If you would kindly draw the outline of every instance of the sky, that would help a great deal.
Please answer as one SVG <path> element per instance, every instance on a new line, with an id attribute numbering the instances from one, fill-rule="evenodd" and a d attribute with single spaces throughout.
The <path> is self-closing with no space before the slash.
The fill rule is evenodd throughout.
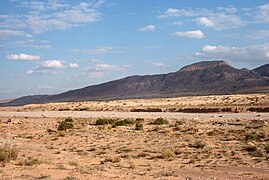
<path id="1" fill-rule="evenodd" d="M 234 67 L 251 69 L 269 63 L 269 5 L 268 0 L 225 0 L 220 1 L 212 0 L 88 0 L 81 1 L 77 0 L 49 0 L 37 1 L 15 0 L 0 0 L 0 99 L 16 98 L 21 96 L 43 94 L 56 94 L 69 90 L 102 83 L 132 75 L 145 75 L 167 73 L 176 71 L 185 66 L 199 61 L 224 60 Z"/>

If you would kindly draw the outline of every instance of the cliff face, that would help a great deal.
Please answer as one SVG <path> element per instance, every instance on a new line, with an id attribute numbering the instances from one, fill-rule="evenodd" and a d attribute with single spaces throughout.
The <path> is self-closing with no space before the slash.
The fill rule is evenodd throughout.
<path id="1" fill-rule="evenodd" d="M 74 90 L 55 95 L 48 95 L 28 96 L 16 99 L 3 105 L 19 105 L 37 103 L 59 102 L 76 101 L 105 100 L 137 98 L 171 97 L 191 95 L 227 94 L 236 93 L 246 93 L 269 92 L 269 73 L 268 71 L 269 65 L 265 65 L 252 70 L 245 69 L 237 69 L 231 66 L 226 61 L 203 61 L 186 66 L 176 72 L 166 74 L 141 76 L 132 76 L 117 80 L 97 85 L 85 87 L 85 88 Z"/>

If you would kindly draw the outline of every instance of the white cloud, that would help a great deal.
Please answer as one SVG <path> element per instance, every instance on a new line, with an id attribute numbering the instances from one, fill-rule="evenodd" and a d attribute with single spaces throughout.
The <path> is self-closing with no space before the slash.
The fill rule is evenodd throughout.
<path id="1" fill-rule="evenodd" d="M 20 40 L 18 40 L 13 42 L 11 41 L 4 44 L 7 46 L 14 46 L 15 48 L 19 48 L 23 47 L 21 48 L 42 49 L 50 49 L 52 47 L 49 41 L 45 40 L 38 40 L 34 39 L 30 38 L 32 39 Z"/>
<path id="2" fill-rule="evenodd" d="M 64 68 L 65 67 L 63 63 L 59 60 L 47 60 L 49 61 L 42 62 L 40 67 L 45 68 L 43 69 L 50 68 L 57 68 L 55 69 L 60 68 Z"/>
<path id="3" fill-rule="evenodd" d="M 93 49 L 71 49 L 72 52 L 81 53 L 81 52 L 84 53 L 95 54 L 99 55 L 107 53 L 113 51 L 114 49 L 113 47 L 105 46 L 98 46 L 97 48 Z"/>
<path id="4" fill-rule="evenodd" d="M 108 69 L 112 70 L 110 69 L 115 69 L 116 66 L 109 64 L 96 64 L 96 67 L 99 69 L 106 70 L 110 70 Z"/>
<path id="5" fill-rule="evenodd" d="M 191 9 L 182 9 L 168 8 L 164 13 L 158 16 L 160 18 L 178 17 L 187 16 L 195 16 L 195 11 Z"/>
<path id="6" fill-rule="evenodd" d="M 57 10 L 62 8 L 69 7 L 69 5 L 67 4 L 62 3 L 64 2 L 59 2 L 59 0 L 50 0 L 46 2 L 34 1 L 28 1 L 30 2 L 24 1 L 19 4 L 23 7 L 28 8 L 32 10 L 40 11 Z"/>
<path id="7" fill-rule="evenodd" d="M 22 36 L 31 37 L 31 35 L 27 34 L 23 33 L 25 32 L 14 30 L 0 30 L 0 37 L 15 36 Z"/>
<path id="8" fill-rule="evenodd" d="M 125 65 L 119 66 L 110 64 L 102 63 L 97 63 L 96 65 L 95 63 L 95 68 L 96 70 L 100 70 L 105 72 L 110 71 L 123 71 L 127 70 L 130 66 L 131 65 Z"/>
<path id="9" fill-rule="evenodd" d="M 237 9 L 234 7 L 218 7 L 217 9 L 221 11 L 227 12 L 228 13 L 232 13 L 230 14 L 235 13 L 237 12 Z"/>
<path id="10" fill-rule="evenodd" d="M 175 21 L 170 24 L 172 25 L 182 25 L 184 23 L 181 21 Z"/>
<path id="11" fill-rule="evenodd" d="M 74 63 L 69 63 L 69 64 L 62 62 L 64 61 L 58 60 L 49 60 L 42 62 L 34 69 L 27 72 L 28 75 L 37 74 L 55 74 L 62 73 L 64 69 L 69 68 L 78 68 L 78 64 Z"/>
<path id="12" fill-rule="evenodd" d="M 165 11 L 160 15 L 157 17 L 162 18 L 167 18 L 171 17 L 178 18 L 182 17 L 195 18 L 192 20 L 196 21 L 198 25 L 206 26 L 207 27 L 211 27 L 217 30 L 219 30 L 231 28 L 237 28 L 243 26 L 245 23 L 240 17 L 234 14 L 237 10 L 236 8 L 232 7 L 220 7 L 215 11 L 203 8 L 198 8 L 194 9 L 190 8 L 186 9 L 178 9 L 170 8 Z"/>
<path id="13" fill-rule="evenodd" d="M 206 26 L 207 27 L 211 27 L 217 30 L 221 30 L 231 28 L 237 28 L 242 26 L 245 24 L 241 18 L 235 15 L 226 14 L 222 13 L 218 13 L 218 14 L 211 15 L 207 17 L 200 17 L 195 19 L 194 21 L 196 21 L 198 25 Z"/>
<path id="14" fill-rule="evenodd" d="M 156 28 L 155 25 L 148 25 L 144 27 L 138 29 L 138 31 L 143 32 L 151 32 L 155 31 Z"/>
<path id="15" fill-rule="evenodd" d="M 254 63 L 258 62 L 263 63 L 268 63 L 269 61 L 269 44 L 263 44 L 261 45 L 256 45 L 244 47 L 238 47 L 218 46 L 214 46 L 208 45 L 203 47 L 201 51 L 195 53 L 195 57 L 197 57 L 205 59 L 225 59 L 230 60 L 236 62 L 236 61 Z"/>
<path id="16" fill-rule="evenodd" d="M 214 25 L 213 21 L 206 17 L 199 17 L 201 18 L 197 18 L 196 20 L 199 25 L 201 25 L 209 27 L 215 26 Z"/>
<path id="17" fill-rule="evenodd" d="M 78 68 L 80 66 L 76 63 L 70 63 L 69 66 L 71 68 Z"/>
<path id="18" fill-rule="evenodd" d="M 254 15 L 257 21 L 257 22 L 262 23 L 269 23 L 269 3 L 267 4 L 265 4 L 261 6 L 259 6 L 255 8 L 254 9 Z"/>
<path id="19" fill-rule="evenodd" d="M 25 1 L 20 3 L 21 7 L 28 8 L 25 14 L 18 14 L 6 17 L 4 21 L 0 22 L 0 27 L 10 28 L 15 27 L 22 29 L 25 31 L 30 31 L 34 34 L 40 34 L 47 31 L 58 30 L 63 30 L 79 26 L 97 21 L 101 15 L 96 9 L 100 6 L 105 2 L 101 0 L 91 3 L 81 2 L 76 5 L 67 4 L 56 0 L 49 0 L 45 2 L 37 1 L 31 1 L 29 2 Z M 21 33 L 17 32 L 12 34 L 19 35 L 24 35 L 24 33 Z M 5 15 L 1 15 L 0 18 L 7 16 Z M 6 31 L 2 33 L 7 33 Z M 11 34 L 11 32 L 8 33 Z"/>
<path id="20" fill-rule="evenodd" d="M 196 30 L 192 31 L 188 31 L 180 32 L 175 32 L 175 34 L 177 37 L 181 37 L 194 38 L 199 38 L 197 39 L 203 38 L 205 37 L 204 33 L 200 30 Z"/>
<path id="21" fill-rule="evenodd" d="M 256 40 L 259 39 L 264 39 L 269 38 L 269 30 L 260 30 L 256 31 L 246 36 L 248 37 L 248 38 Z"/>
<path id="22" fill-rule="evenodd" d="M 41 45 L 27 44 L 29 45 L 25 44 L 27 45 L 20 45 L 20 47 L 30 48 L 39 49 L 49 49 L 53 46 L 49 45 Z"/>
<path id="23" fill-rule="evenodd" d="M 12 54 L 5 56 L 8 58 L 6 59 L 13 60 L 28 61 L 32 61 L 39 60 L 40 58 L 40 56 L 38 55 L 33 55 L 21 53 L 22 54 Z"/>
<path id="24" fill-rule="evenodd" d="M 151 64 L 155 67 L 162 68 L 166 68 L 171 66 L 160 62 L 154 62 Z"/>

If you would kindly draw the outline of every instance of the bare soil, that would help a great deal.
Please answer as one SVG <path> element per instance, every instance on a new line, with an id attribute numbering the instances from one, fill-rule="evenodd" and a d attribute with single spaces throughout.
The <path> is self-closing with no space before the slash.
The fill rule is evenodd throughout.
<path id="1" fill-rule="evenodd" d="M 187 107 L 201 107 L 201 103 L 207 107 L 211 107 L 213 99 L 218 99 L 219 107 L 230 106 L 221 101 L 228 96 L 213 96 L 206 102 L 204 97 L 193 97 L 193 101 L 187 96 L 184 102 L 182 98 L 168 99 L 115 101 L 107 102 L 91 102 L 75 103 L 66 103 L 39 105 L 31 105 L 19 107 L 0 108 L 0 147 L 7 145 L 18 149 L 18 158 L 7 162 L 0 162 L 0 179 L 185 179 L 261 179 L 269 179 L 269 113 L 251 112 L 244 111 L 237 113 L 230 112 L 208 113 L 153 112 L 128 112 L 133 108 L 177 108 L 174 103 L 191 104 Z M 268 95 L 255 95 L 251 96 L 239 95 L 238 102 L 233 102 L 240 108 L 248 108 L 252 106 L 264 108 L 268 105 Z M 65 131 L 58 131 L 59 122 L 64 121 L 67 117 L 71 117 L 74 127 Z M 70 108 L 77 105 L 92 108 L 96 111 L 85 110 L 81 111 L 53 109 L 57 108 Z M 96 125 L 96 121 L 101 119 L 113 121 L 115 123 L 100 125 Z M 127 118 L 132 123 L 128 124 L 116 123 Z M 136 124 L 142 124 L 144 129 L 136 130 Z M 234 101 L 235 97 L 229 95 L 230 101 Z M 254 99 L 258 97 L 259 101 L 253 105 Z M 111 108 L 100 112 L 100 108 Z M 156 118 L 165 124 L 155 122 Z"/>

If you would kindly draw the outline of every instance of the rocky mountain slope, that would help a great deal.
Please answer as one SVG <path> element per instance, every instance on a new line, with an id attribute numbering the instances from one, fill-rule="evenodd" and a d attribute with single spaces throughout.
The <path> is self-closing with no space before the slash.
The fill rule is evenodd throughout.
<path id="1" fill-rule="evenodd" d="M 124 99 L 133 98 L 144 98 L 171 97 L 193 95 L 226 94 L 243 93 L 258 93 L 269 92 L 269 64 L 250 70 L 245 68 L 241 69 L 237 69 L 231 66 L 226 61 L 203 61 L 186 66 L 176 72 L 166 74 L 139 76 L 132 76 L 117 80 L 97 85 L 85 87 L 80 89 L 72 90 L 60 94 L 52 95 L 45 95 L 27 96 L 16 99 L 8 103 L 1 105 L 20 105 L 38 103 L 58 102 L 79 101 L 102 100 Z"/>

